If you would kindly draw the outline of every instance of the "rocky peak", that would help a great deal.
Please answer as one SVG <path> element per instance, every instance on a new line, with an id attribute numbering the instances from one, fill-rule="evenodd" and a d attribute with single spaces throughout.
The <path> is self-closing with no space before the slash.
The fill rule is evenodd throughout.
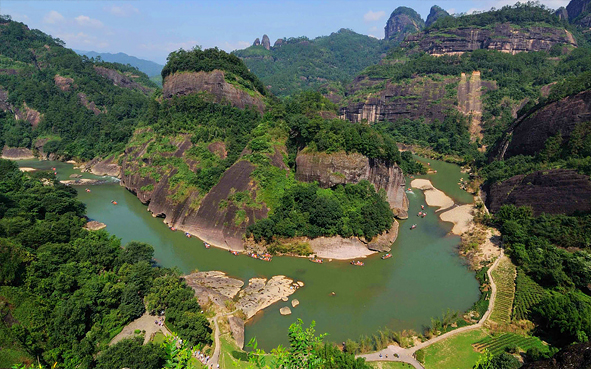
<path id="1" fill-rule="evenodd" d="M 262 43 L 260 43 L 260 39 L 258 38 L 257 37 L 253 43 L 253 46 L 258 46 Z"/>
<path id="2" fill-rule="evenodd" d="M 265 33 L 262 38 L 262 43 L 263 47 L 267 50 L 270 50 L 270 40 L 269 38 Z"/>
<path id="3" fill-rule="evenodd" d="M 569 4 L 567 5 L 566 9 L 568 13 L 568 17 L 570 20 L 574 20 L 576 18 L 580 15 L 586 12 L 591 10 L 591 0 L 571 0 Z"/>
<path id="4" fill-rule="evenodd" d="M 424 28 L 425 23 L 418 13 L 412 9 L 407 7 L 399 7 L 393 11 L 385 27 L 385 40 L 394 40 L 397 42 L 401 42 L 409 34 L 418 32 Z"/>
<path id="5" fill-rule="evenodd" d="M 558 16 L 559 19 L 563 21 L 568 21 L 568 12 L 565 7 L 560 7 L 560 8 L 556 10 L 555 15 Z"/>
<path id="6" fill-rule="evenodd" d="M 278 47 L 282 46 L 282 45 L 284 41 L 282 38 L 280 38 L 276 40 L 273 46 L 274 47 Z"/>
<path id="7" fill-rule="evenodd" d="M 431 6 L 430 12 L 427 18 L 425 23 L 425 27 L 429 27 L 430 26 L 437 20 L 446 16 L 447 16 L 451 15 L 446 11 L 440 7 L 436 5 L 435 4 L 432 8 Z"/>

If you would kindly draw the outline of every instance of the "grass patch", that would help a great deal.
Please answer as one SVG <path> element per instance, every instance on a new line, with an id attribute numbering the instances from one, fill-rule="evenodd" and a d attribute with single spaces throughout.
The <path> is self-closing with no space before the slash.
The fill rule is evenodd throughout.
<path id="1" fill-rule="evenodd" d="M 508 257 L 504 256 L 499 263 L 496 269 L 491 274 L 497 286 L 497 294 L 495 303 L 490 318 L 494 322 L 507 324 L 511 322 L 511 315 L 515 293 L 515 277 L 516 269 Z"/>
<path id="2" fill-rule="evenodd" d="M 226 336 L 222 335 L 220 338 L 220 356 L 219 363 L 221 369 L 239 368 L 251 368 L 247 358 L 247 353 L 236 346 L 233 341 Z"/>
<path id="3" fill-rule="evenodd" d="M 154 334 L 151 340 L 154 344 L 159 345 L 163 343 L 165 339 L 165 335 L 160 331 Z"/>
<path id="4" fill-rule="evenodd" d="M 531 348 L 537 348 L 542 352 L 548 351 L 548 346 L 544 344 L 538 337 L 524 336 L 513 333 L 504 333 L 497 335 L 487 337 L 474 343 L 473 346 L 478 352 L 484 352 L 484 350 L 488 350 L 492 354 L 496 356 L 510 349 L 521 349 L 522 351 L 526 351 Z"/>
<path id="5" fill-rule="evenodd" d="M 475 351 L 472 345 L 488 335 L 482 330 L 474 330 L 465 333 L 461 333 L 422 349 L 425 358 L 424 365 L 426 369 L 471 369 L 475 364 L 481 355 L 479 352 Z"/>
<path id="6" fill-rule="evenodd" d="M 370 362 L 369 365 L 374 368 L 377 369 L 410 369 L 415 368 L 410 364 L 402 362 L 389 362 L 383 361 L 385 362 Z"/>

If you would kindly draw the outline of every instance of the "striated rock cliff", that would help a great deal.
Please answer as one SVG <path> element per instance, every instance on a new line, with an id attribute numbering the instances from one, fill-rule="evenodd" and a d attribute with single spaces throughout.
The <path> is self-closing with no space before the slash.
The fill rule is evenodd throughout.
<path id="1" fill-rule="evenodd" d="M 435 21 L 439 19 L 450 15 L 449 13 L 440 7 L 436 5 L 435 5 L 431 7 L 429 15 L 428 15 L 425 23 L 425 27 L 428 27 L 432 25 Z"/>
<path id="2" fill-rule="evenodd" d="M 355 122 L 359 122 L 365 119 L 369 122 L 390 121 L 407 118 L 412 120 L 422 118 L 427 122 L 431 122 L 437 119 L 443 121 L 446 109 L 454 107 L 455 94 L 447 94 L 446 86 L 457 82 L 457 78 L 450 78 L 438 81 L 423 77 L 412 78 L 410 83 L 399 83 L 395 84 L 387 81 L 384 88 L 378 92 L 370 94 L 361 102 L 351 102 L 346 106 L 340 109 L 340 118 Z M 369 79 L 362 76 L 354 81 L 350 94 L 355 94 L 357 90 L 377 85 L 383 81 Z"/>
<path id="3" fill-rule="evenodd" d="M 577 125 L 584 122 L 591 121 L 591 89 L 549 104 L 534 112 L 517 120 L 512 126 L 506 139 L 505 143 L 501 145 L 497 157 L 502 159 L 517 155 L 534 155 L 543 150 L 547 139 L 559 133 L 562 137 L 562 144 L 568 144 L 571 134 Z"/>
<path id="4" fill-rule="evenodd" d="M 135 89 L 139 90 L 145 94 L 149 94 L 152 93 L 152 89 L 150 89 L 134 81 L 127 76 L 115 70 L 99 66 L 93 66 L 96 72 L 103 77 L 108 79 L 112 81 L 114 85 L 130 89 Z"/>
<path id="5" fill-rule="evenodd" d="M 30 149 L 4 146 L 1 155 L 3 159 L 16 160 L 21 160 L 34 159 L 35 157 L 33 153 Z"/>
<path id="6" fill-rule="evenodd" d="M 535 216 L 543 213 L 554 214 L 572 214 L 576 212 L 586 212 L 591 211 L 591 182 L 589 176 L 579 174 L 574 170 L 555 169 L 546 171 L 539 171 L 526 175 L 518 175 L 504 181 L 494 184 L 487 190 L 486 203 L 491 212 L 497 212 L 503 204 L 511 204 L 518 206 L 531 206 Z"/>
<path id="7" fill-rule="evenodd" d="M 482 101 L 482 95 L 488 90 L 496 89 L 496 83 L 492 81 L 483 81 L 481 80 L 479 71 L 474 71 L 469 79 L 467 77 L 465 73 L 462 73 L 460 79 L 457 90 L 458 102 L 458 109 L 463 113 L 471 117 L 470 133 L 473 140 L 483 138 L 482 128 L 481 123 L 483 110 Z"/>
<path id="8" fill-rule="evenodd" d="M 167 76 L 164 81 L 162 94 L 164 98 L 170 98 L 175 95 L 188 95 L 194 93 L 206 92 L 210 94 L 217 103 L 228 103 L 235 107 L 242 108 L 253 107 L 261 113 L 264 112 L 265 106 L 262 95 L 256 92 L 254 97 L 250 95 L 247 91 L 242 90 L 227 82 L 223 71 L 217 70 L 210 72 L 182 72 Z"/>
<path id="9" fill-rule="evenodd" d="M 495 50 L 513 54 L 521 52 L 549 50 L 554 44 L 567 44 L 577 47 L 577 43 L 572 34 L 565 29 L 533 26 L 529 27 L 515 27 L 509 23 L 497 24 L 493 29 L 471 28 L 465 28 L 438 30 L 432 29 L 413 35 L 409 35 L 403 43 L 403 47 L 410 48 L 416 47 L 433 55 L 456 54 L 482 49 Z"/>
<path id="10" fill-rule="evenodd" d="M 367 180 L 375 186 L 376 190 L 385 189 L 388 202 L 398 217 L 403 219 L 407 218 L 408 202 L 405 191 L 405 179 L 401 169 L 396 164 L 390 165 L 378 160 L 370 159 L 358 153 L 347 154 L 343 152 L 334 154 L 318 153 L 299 153 L 296 158 L 296 179 L 308 182 L 318 181 L 321 187 L 328 188 L 339 184 L 356 183 L 362 180 Z"/>
<path id="11" fill-rule="evenodd" d="M 156 216 L 165 217 L 164 222 L 170 226 L 190 233 L 217 246 L 238 250 L 244 250 L 242 238 L 247 226 L 266 216 L 268 211 L 264 204 L 258 209 L 245 206 L 239 208 L 232 202 L 228 202 L 226 206 L 220 206 L 221 202 L 227 200 L 234 192 L 247 192 L 254 196 L 255 186 L 250 176 L 255 167 L 249 162 L 240 160 L 226 170 L 219 182 L 206 194 L 202 194 L 195 190 L 179 201 L 175 200 L 176 186 L 170 186 L 169 179 L 177 173 L 177 168 L 168 168 L 159 172 L 157 180 L 146 174 L 142 175 L 140 168 L 144 167 L 148 168 L 152 166 L 151 158 L 144 156 L 151 142 L 147 142 L 137 147 L 128 147 L 122 159 L 121 182 L 126 188 L 136 194 L 140 201 L 148 205 L 148 210 Z M 186 156 L 186 152 L 192 147 L 189 137 L 182 137 L 170 142 L 177 147 L 176 151 L 161 154 L 181 158 L 188 164 L 191 171 L 195 171 L 198 163 Z M 246 220 L 237 225 L 235 221 L 236 213 L 240 210 L 244 210 L 246 214 Z"/>
<path id="12" fill-rule="evenodd" d="M 403 41 L 406 36 L 412 33 L 418 32 L 424 28 L 425 24 L 424 22 L 418 13 L 412 9 L 407 7 L 397 7 L 390 16 L 385 27 L 385 40 L 393 40 L 397 42 Z"/>

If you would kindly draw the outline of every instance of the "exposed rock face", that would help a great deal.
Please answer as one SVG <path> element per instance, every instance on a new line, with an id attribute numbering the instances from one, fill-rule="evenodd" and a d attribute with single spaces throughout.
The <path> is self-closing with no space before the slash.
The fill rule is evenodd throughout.
<path id="1" fill-rule="evenodd" d="M 134 81 L 130 78 L 123 74 L 115 70 L 99 66 L 94 66 L 95 71 L 100 75 L 112 81 L 114 85 L 130 89 L 135 89 L 139 90 L 145 94 L 151 94 L 152 90 Z"/>
<path id="2" fill-rule="evenodd" d="M 228 321 L 231 332 L 234 339 L 239 348 L 244 349 L 244 328 L 245 322 L 241 318 L 234 316 L 229 316 Z"/>
<path id="3" fill-rule="evenodd" d="M 547 139 L 560 133 L 563 145 L 568 144 L 571 134 L 577 125 L 584 122 L 591 121 L 591 89 L 572 96 L 568 97 L 545 106 L 528 115 L 523 117 L 516 121 L 510 129 L 512 136 L 510 136 L 510 141 L 500 148 L 498 157 L 501 159 L 517 155 L 534 155 L 543 150 Z"/>
<path id="4" fill-rule="evenodd" d="M 559 18 L 559 19 L 564 21 L 568 21 L 568 12 L 565 7 L 561 7 L 557 9 L 555 13 Z"/>
<path id="5" fill-rule="evenodd" d="M 81 104 L 87 108 L 89 110 L 90 110 L 96 115 L 103 113 L 104 113 L 104 111 L 98 108 L 96 104 L 93 102 L 89 101 L 85 93 L 80 92 L 77 95 L 79 99 Z"/>
<path id="6" fill-rule="evenodd" d="M 112 157 L 105 160 L 97 157 L 83 166 L 83 170 L 88 171 L 96 175 L 103 175 L 115 177 L 120 177 L 121 173 L 121 168 L 117 162 L 117 158 Z"/>
<path id="7" fill-rule="evenodd" d="M 57 73 L 54 77 L 54 81 L 57 87 L 58 87 L 63 91 L 70 91 L 71 86 L 74 81 L 72 78 L 63 77 L 58 74 Z"/>
<path id="8" fill-rule="evenodd" d="M 582 14 L 587 13 L 585 12 L 591 11 L 591 1 L 587 0 L 571 0 L 566 7 L 568 14 L 568 20 L 573 21 Z"/>
<path id="9" fill-rule="evenodd" d="M 33 128 L 36 128 L 41 121 L 43 115 L 38 111 L 27 106 L 26 102 L 24 102 L 22 110 L 15 109 L 15 118 L 21 120 L 25 120 L 29 122 Z"/>
<path id="10" fill-rule="evenodd" d="M 244 250 L 242 237 L 248 225 L 253 224 L 256 220 L 267 216 L 267 208 L 255 209 L 248 208 L 244 209 L 248 220 L 237 226 L 235 222 L 235 216 L 238 209 L 232 202 L 226 207 L 220 209 L 220 202 L 227 199 L 232 193 L 246 191 L 252 194 L 255 184 L 250 180 L 250 175 L 255 168 L 250 162 L 241 160 L 237 162 L 228 169 L 217 184 L 204 196 L 196 191 L 192 192 L 186 199 L 180 202 L 173 201 L 171 197 L 176 191 L 169 186 L 169 178 L 176 173 L 176 169 L 163 173 L 160 179 L 156 181 L 150 177 L 143 177 L 137 172 L 141 164 L 151 165 L 151 160 L 142 158 L 150 142 L 136 148 L 126 148 L 121 173 L 122 184 L 128 189 L 136 194 L 141 201 L 148 204 L 148 210 L 155 215 L 165 217 L 165 223 L 172 227 L 191 233 L 206 241 L 218 246 L 239 250 Z M 172 142 L 178 148 L 176 152 L 168 154 L 177 157 L 184 157 L 185 152 L 193 146 L 187 136 L 183 141 Z M 196 170 L 196 163 L 185 159 L 191 170 Z"/>
<path id="11" fill-rule="evenodd" d="M 35 157 L 30 149 L 24 148 L 13 148 L 6 146 L 2 149 L 2 158 L 4 159 L 15 160 L 21 160 L 34 159 Z"/>
<path id="12" fill-rule="evenodd" d="M 457 95 L 458 97 L 458 109 L 466 115 L 471 116 L 470 134 L 473 139 L 483 139 L 481 120 L 483 111 L 482 100 L 482 95 L 488 90 L 496 89 L 496 83 L 489 81 L 483 81 L 481 80 L 479 71 L 474 71 L 469 79 L 467 78 L 465 73 L 462 73 L 458 87 Z"/>
<path id="13" fill-rule="evenodd" d="M 554 44 L 565 44 L 577 46 L 576 41 L 570 32 L 564 29 L 532 26 L 516 29 L 510 23 L 496 24 L 495 29 L 465 28 L 438 30 L 428 30 L 415 35 L 409 35 L 403 43 L 403 47 L 411 47 L 418 45 L 419 49 L 433 55 L 459 54 L 480 49 L 496 50 L 513 54 L 521 52 L 549 50 Z"/>
<path id="14" fill-rule="evenodd" d="M 587 342 L 566 347 L 555 354 L 552 358 L 524 364 L 520 369 L 586 369 L 591 367 L 591 343 Z"/>
<path id="15" fill-rule="evenodd" d="M 400 83 L 395 85 L 388 80 L 384 89 L 367 97 L 363 102 L 353 102 L 340 109 L 341 118 L 354 122 L 359 122 L 365 119 L 369 122 L 388 121 L 394 121 L 406 118 L 413 120 L 423 118 L 428 123 L 436 120 L 443 121 L 445 117 L 444 110 L 454 107 L 454 96 L 446 95 L 446 85 L 458 81 L 452 78 L 441 81 L 434 81 L 429 78 L 418 77 L 411 80 L 409 84 Z M 375 85 L 382 82 L 361 77 L 356 80 L 350 93 L 354 93 L 358 89 Z M 441 103 L 433 104 L 436 100 Z"/>
<path id="16" fill-rule="evenodd" d="M 262 38 L 262 44 L 265 49 L 270 50 L 270 41 L 269 37 L 265 34 Z"/>
<path id="17" fill-rule="evenodd" d="M 385 27 L 385 40 L 394 40 L 397 42 L 401 42 L 409 34 L 417 32 L 424 28 L 424 22 L 418 13 L 411 8 L 403 7 L 398 7 L 390 16 Z"/>
<path id="18" fill-rule="evenodd" d="M 226 81 L 224 76 L 224 72 L 219 70 L 215 70 L 211 72 L 188 72 L 176 73 L 165 78 L 163 86 L 163 98 L 170 98 L 175 95 L 188 95 L 193 93 L 206 92 L 210 94 L 216 103 L 227 103 L 239 108 L 253 107 L 263 114 L 265 106 L 261 95 L 257 93 L 257 97 L 253 97 L 245 91 L 239 89 Z"/>
<path id="19" fill-rule="evenodd" d="M 395 164 L 389 165 L 381 161 L 368 158 L 358 153 L 347 154 L 343 152 L 331 154 L 321 153 L 299 153 L 296 158 L 296 179 L 308 182 L 318 181 L 320 187 L 327 188 L 340 184 L 356 183 L 362 180 L 367 180 L 375 186 L 376 190 L 385 189 L 388 202 L 398 217 L 403 218 L 407 217 L 408 203 L 404 187 L 405 179 L 401 169 Z"/>
<path id="20" fill-rule="evenodd" d="M 282 46 L 282 45 L 284 41 L 284 40 L 280 38 L 276 40 L 273 46 L 274 47 L 278 47 Z"/>
<path id="21" fill-rule="evenodd" d="M 431 7 L 429 15 L 428 15 L 425 23 L 425 27 L 429 27 L 430 26 L 437 20 L 444 17 L 449 16 L 449 13 L 440 7 L 436 5 L 435 5 Z"/>
<path id="22" fill-rule="evenodd" d="M 257 37 L 253 43 L 253 46 L 258 46 L 262 43 L 260 43 L 260 39 L 258 38 Z"/>
<path id="23" fill-rule="evenodd" d="M 89 221 L 85 226 L 85 228 L 91 231 L 94 231 L 106 228 L 106 224 L 96 221 Z"/>
<path id="24" fill-rule="evenodd" d="M 493 212 L 498 211 L 502 205 L 511 204 L 518 206 L 531 206 L 535 216 L 543 213 L 552 214 L 564 214 L 569 215 L 574 213 L 591 211 L 591 182 L 589 176 L 579 174 L 572 170 L 556 169 L 547 171 L 539 171 L 526 175 L 518 175 L 502 182 L 493 184 L 487 192 L 486 202 L 489 209 Z"/>

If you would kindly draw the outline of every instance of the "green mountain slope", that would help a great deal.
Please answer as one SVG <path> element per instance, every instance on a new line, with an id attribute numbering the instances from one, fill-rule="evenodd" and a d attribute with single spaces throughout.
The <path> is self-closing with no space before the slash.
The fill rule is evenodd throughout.
<path id="1" fill-rule="evenodd" d="M 90 58 L 95 58 L 100 57 L 100 59 L 106 62 L 117 63 L 125 65 L 128 64 L 136 68 L 150 77 L 159 75 L 164 66 L 155 62 L 135 57 L 121 52 L 113 54 L 114 53 L 100 53 L 93 51 L 89 51 L 73 50 L 81 55 L 84 55 Z"/>
<path id="2" fill-rule="evenodd" d="M 305 37 L 286 39 L 267 50 L 262 45 L 250 47 L 246 49 L 235 51 L 234 54 L 241 58 L 252 72 L 275 94 L 281 96 L 287 96 L 302 90 L 313 89 L 331 82 L 347 81 L 352 79 L 355 75 L 366 67 L 377 63 L 388 48 L 389 43 L 345 29 L 341 29 L 336 33 L 311 40 Z"/>

